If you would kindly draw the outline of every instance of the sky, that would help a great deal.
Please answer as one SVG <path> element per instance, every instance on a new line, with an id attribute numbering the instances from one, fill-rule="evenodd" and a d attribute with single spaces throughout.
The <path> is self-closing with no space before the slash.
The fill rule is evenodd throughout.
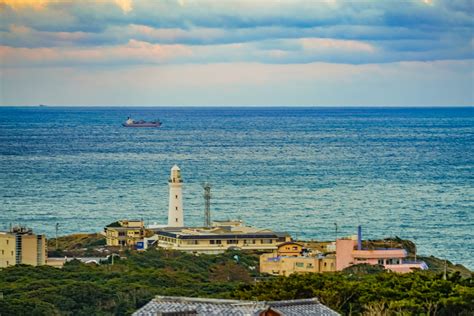
<path id="1" fill-rule="evenodd" d="M 474 106 L 474 0 L 399 0 L 395 1 L 287 0 L 128 0 L 0 0 L 0 106 L 50 105 L 93 106 L 383 106 Z"/>

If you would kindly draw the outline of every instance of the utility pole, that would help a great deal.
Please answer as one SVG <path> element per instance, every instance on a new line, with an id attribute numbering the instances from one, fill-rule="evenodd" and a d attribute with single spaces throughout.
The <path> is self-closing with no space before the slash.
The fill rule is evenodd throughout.
<path id="1" fill-rule="evenodd" d="M 56 223 L 55 228 L 55 238 L 56 246 L 56 250 L 58 250 L 58 235 L 59 223 Z"/>
<path id="2" fill-rule="evenodd" d="M 444 267 L 443 280 L 447 280 L 447 260 L 445 257 L 444 263 Z"/>
<path id="3" fill-rule="evenodd" d="M 417 245 L 416 236 L 413 236 L 412 241 L 413 239 L 414 249 L 414 260 L 416 264 L 417 261 Z"/>
<path id="4" fill-rule="evenodd" d="M 112 256 L 111 261 L 111 265 L 114 265 L 114 261 L 115 253 L 113 253 Z"/>
<path id="5" fill-rule="evenodd" d="M 211 223 L 210 204 L 211 196 L 210 189 L 211 191 L 211 186 L 210 184 L 206 182 L 203 186 L 204 190 L 205 210 L 204 226 L 209 228 L 210 226 L 211 228 Z"/>

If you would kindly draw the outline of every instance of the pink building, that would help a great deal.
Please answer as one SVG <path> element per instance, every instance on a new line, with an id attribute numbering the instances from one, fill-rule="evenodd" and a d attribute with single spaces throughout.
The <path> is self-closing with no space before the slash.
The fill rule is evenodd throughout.
<path id="1" fill-rule="evenodd" d="M 405 273 L 418 269 L 424 270 L 428 269 L 427 265 L 422 261 L 416 262 L 410 262 L 406 261 L 407 253 L 405 249 L 376 249 L 372 250 L 362 249 L 361 242 L 361 230 L 359 225 L 358 240 L 346 239 L 338 239 L 336 242 L 336 270 L 339 271 L 350 266 L 364 263 L 374 265 L 378 264 L 384 266 L 384 268 L 394 272 Z"/>

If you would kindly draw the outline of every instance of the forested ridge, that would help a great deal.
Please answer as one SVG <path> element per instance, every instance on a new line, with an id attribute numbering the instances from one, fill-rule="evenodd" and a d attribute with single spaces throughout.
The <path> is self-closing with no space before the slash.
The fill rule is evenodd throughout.
<path id="1" fill-rule="evenodd" d="M 0 270 L 0 307 L 0 315 L 128 315 L 157 295 L 163 295 L 271 300 L 318 297 L 322 303 L 343 314 L 393 315 L 471 315 L 474 308 L 474 286 L 472 277 L 461 277 L 459 273 L 450 273 L 444 281 L 442 273 L 423 271 L 402 275 L 371 269 L 361 269 L 336 273 L 294 275 L 286 278 L 262 276 L 258 274 L 258 255 L 232 251 L 219 255 L 193 255 L 180 252 L 153 249 L 142 253 L 130 252 L 125 254 L 126 260 L 115 257 L 113 266 L 110 260 L 100 265 L 88 264 L 72 261 L 60 269 L 47 266 L 14 266 Z"/>

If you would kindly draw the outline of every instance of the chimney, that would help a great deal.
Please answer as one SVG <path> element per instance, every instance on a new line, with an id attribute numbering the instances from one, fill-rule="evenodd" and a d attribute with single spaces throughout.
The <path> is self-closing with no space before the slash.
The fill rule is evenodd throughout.
<path id="1" fill-rule="evenodd" d="M 361 225 L 358 226 L 357 243 L 357 248 L 358 250 L 362 250 L 362 230 Z"/>

